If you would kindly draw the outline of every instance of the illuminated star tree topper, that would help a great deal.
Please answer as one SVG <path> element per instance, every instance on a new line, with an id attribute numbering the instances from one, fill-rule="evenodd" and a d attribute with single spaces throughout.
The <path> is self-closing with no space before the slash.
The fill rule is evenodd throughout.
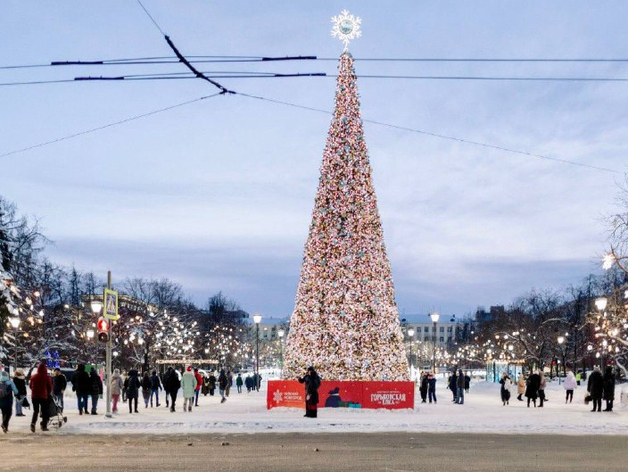
<path id="1" fill-rule="evenodd" d="M 331 33 L 333 37 L 337 37 L 344 45 L 344 51 L 348 51 L 348 45 L 351 40 L 361 37 L 361 18 L 350 15 L 347 10 L 343 10 L 340 15 L 332 17 L 332 23 L 333 25 Z"/>

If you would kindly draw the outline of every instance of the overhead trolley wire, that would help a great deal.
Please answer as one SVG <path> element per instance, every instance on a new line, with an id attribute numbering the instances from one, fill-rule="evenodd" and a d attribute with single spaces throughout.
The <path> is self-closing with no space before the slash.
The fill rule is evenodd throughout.
<path id="1" fill-rule="evenodd" d="M 433 63 L 628 63 L 628 58 L 431 58 L 426 57 L 422 58 L 354 58 L 354 61 L 372 62 Z M 132 58 L 114 59 L 53 61 L 49 63 L 0 66 L 0 70 L 30 68 L 36 68 L 62 66 L 123 65 L 144 65 L 175 64 L 180 62 L 176 56 L 154 56 Z M 190 63 L 243 63 L 254 62 L 315 60 L 322 61 L 337 61 L 338 58 L 317 57 L 316 55 L 282 56 L 254 56 L 232 55 L 185 55 Z"/>
<path id="2" fill-rule="evenodd" d="M 204 96 L 169 106 L 157 109 L 143 114 L 137 115 L 97 127 L 81 131 L 76 133 L 22 148 L 0 154 L 0 158 L 24 152 L 77 137 L 116 126 L 150 116 L 177 108 L 221 95 L 223 94 L 219 92 L 211 95 Z"/>
<path id="3" fill-rule="evenodd" d="M 491 144 L 428 131 L 414 128 L 396 125 L 375 120 L 363 119 L 362 121 L 368 123 L 391 128 L 458 142 L 464 143 L 526 156 L 546 160 L 587 168 L 595 170 L 617 174 L 623 174 L 623 172 L 610 168 L 572 161 L 567 159 L 539 154 Z M 284 101 L 243 93 L 238 93 L 238 95 L 250 98 L 273 103 L 326 114 L 333 115 L 333 112 L 328 110 L 306 106 Z"/>

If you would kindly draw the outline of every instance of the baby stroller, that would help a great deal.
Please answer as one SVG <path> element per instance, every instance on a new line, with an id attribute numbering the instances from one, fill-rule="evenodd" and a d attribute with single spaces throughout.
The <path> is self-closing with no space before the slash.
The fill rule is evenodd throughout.
<path id="1" fill-rule="evenodd" d="M 49 422 L 48 426 L 57 429 L 62 428 L 63 424 L 67 422 L 67 417 L 63 415 L 63 409 L 58 399 L 53 396 L 49 402 Z"/>

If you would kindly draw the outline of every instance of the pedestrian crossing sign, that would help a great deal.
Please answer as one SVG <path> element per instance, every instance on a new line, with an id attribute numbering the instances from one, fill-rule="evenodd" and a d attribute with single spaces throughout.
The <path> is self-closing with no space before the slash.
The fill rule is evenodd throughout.
<path id="1" fill-rule="evenodd" d="M 104 289 L 104 317 L 111 320 L 118 320 L 120 316 L 118 312 L 118 292 L 108 289 Z"/>

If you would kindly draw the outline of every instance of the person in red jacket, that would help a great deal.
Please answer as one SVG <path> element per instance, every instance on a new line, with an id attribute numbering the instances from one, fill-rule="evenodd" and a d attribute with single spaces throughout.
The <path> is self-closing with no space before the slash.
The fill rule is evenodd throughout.
<path id="1" fill-rule="evenodd" d="M 48 431 L 47 427 L 49 418 L 49 401 L 52 391 L 52 380 L 48 374 L 46 364 L 45 362 L 41 362 L 37 369 L 37 373 L 31 377 L 30 386 L 32 399 L 33 413 L 30 427 L 32 432 L 35 432 L 36 423 L 41 407 L 42 417 L 41 427 L 42 431 Z"/>
<path id="2" fill-rule="evenodd" d="M 203 383 L 203 379 L 200 373 L 199 372 L 198 368 L 194 368 L 194 375 L 196 379 L 197 383 L 195 390 L 195 406 L 198 407 L 198 400 L 200 391 Z"/>

